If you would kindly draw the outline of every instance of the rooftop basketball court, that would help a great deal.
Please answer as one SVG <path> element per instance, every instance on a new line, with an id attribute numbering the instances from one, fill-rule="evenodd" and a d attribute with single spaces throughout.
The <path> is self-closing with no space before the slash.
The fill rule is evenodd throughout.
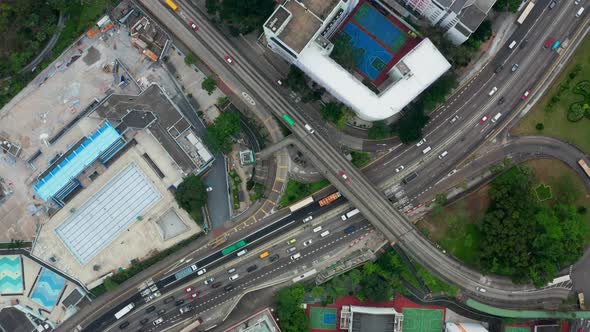
<path id="1" fill-rule="evenodd" d="M 412 36 L 413 32 L 406 26 L 391 15 L 385 15 L 370 4 L 362 1 L 355 9 L 343 26 L 342 31 L 336 36 L 345 38 L 350 41 L 355 51 L 356 70 L 365 77 L 372 81 L 375 85 L 379 85 L 387 79 L 387 73 L 398 61 L 419 43 L 419 38 Z"/>

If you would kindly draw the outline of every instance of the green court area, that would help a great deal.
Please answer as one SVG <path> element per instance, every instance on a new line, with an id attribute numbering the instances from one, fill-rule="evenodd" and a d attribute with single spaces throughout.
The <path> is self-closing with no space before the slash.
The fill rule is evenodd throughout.
<path id="1" fill-rule="evenodd" d="M 403 332 L 440 332 L 443 328 L 443 311 L 438 309 L 426 309 L 404 308 L 403 311 Z"/>
<path id="2" fill-rule="evenodd" d="M 531 332 L 531 329 L 528 327 L 506 327 L 505 330 L 505 332 Z"/>
<path id="3" fill-rule="evenodd" d="M 311 329 L 329 330 L 336 331 L 336 324 L 337 308 L 311 307 L 310 310 Z"/>

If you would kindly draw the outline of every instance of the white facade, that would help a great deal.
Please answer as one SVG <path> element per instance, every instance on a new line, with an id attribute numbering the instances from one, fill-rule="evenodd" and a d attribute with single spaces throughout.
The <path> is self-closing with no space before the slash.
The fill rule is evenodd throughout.
<path id="1" fill-rule="evenodd" d="M 389 72 L 389 85 L 378 95 L 329 57 L 334 46 L 327 40 L 338 28 L 358 3 L 358 0 L 338 1 L 323 21 L 308 9 L 300 10 L 298 1 L 287 0 L 283 5 L 279 6 L 265 24 L 264 29 L 268 47 L 298 67 L 356 113 L 359 118 L 368 121 L 374 121 L 386 119 L 396 114 L 447 71 L 451 67 L 444 57 L 428 39 L 424 39 L 412 50 L 405 55 Z M 317 31 L 308 34 L 308 39 L 304 39 L 299 31 L 288 30 L 295 26 L 301 26 L 304 20 L 308 25 L 319 24 Z M 302 17 L 296 17 L 296 13 Z"/>

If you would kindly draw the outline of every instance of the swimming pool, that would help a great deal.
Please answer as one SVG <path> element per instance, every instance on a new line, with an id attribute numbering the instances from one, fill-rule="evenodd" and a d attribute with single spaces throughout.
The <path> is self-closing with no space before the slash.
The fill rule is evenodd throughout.
<path id="1" fill-rule="evenodd" d="M 23 285 L 21 263 L 21 259 L 20 255 L 7 255 L 5 256 L 0 256 L 0 294 L 19 294 L 23 292 Z"/>
<path id="2" fill-rule="evenodd" d="M 49 309 L 53 308 L 58 300 L 62 289 L 65 283 L 65 279 L 54 272 L 43 267 L 38 279 L 33 292 L 31 295 L 31 299 L 41 305 Z"/>

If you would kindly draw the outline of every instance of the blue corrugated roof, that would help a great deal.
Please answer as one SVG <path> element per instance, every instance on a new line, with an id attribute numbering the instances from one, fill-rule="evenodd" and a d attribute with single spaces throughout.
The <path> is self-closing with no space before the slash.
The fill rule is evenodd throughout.
<path id="1" fill-rule="evenodd" d="M 96 160 L 100 155 L 103 152 L 119 139 L 122 137 L 112 126 L 108 121 L 107 123 L 100 128 L 91 136 L 84 141 L 77 149 L 73 151 L 58 165 L 48 174 L 37 183 L 34 188 L 37 193 L 43 200 L 47 201 L 58 192 L 75 177 L 79 175 L 82 171 Z"/>

